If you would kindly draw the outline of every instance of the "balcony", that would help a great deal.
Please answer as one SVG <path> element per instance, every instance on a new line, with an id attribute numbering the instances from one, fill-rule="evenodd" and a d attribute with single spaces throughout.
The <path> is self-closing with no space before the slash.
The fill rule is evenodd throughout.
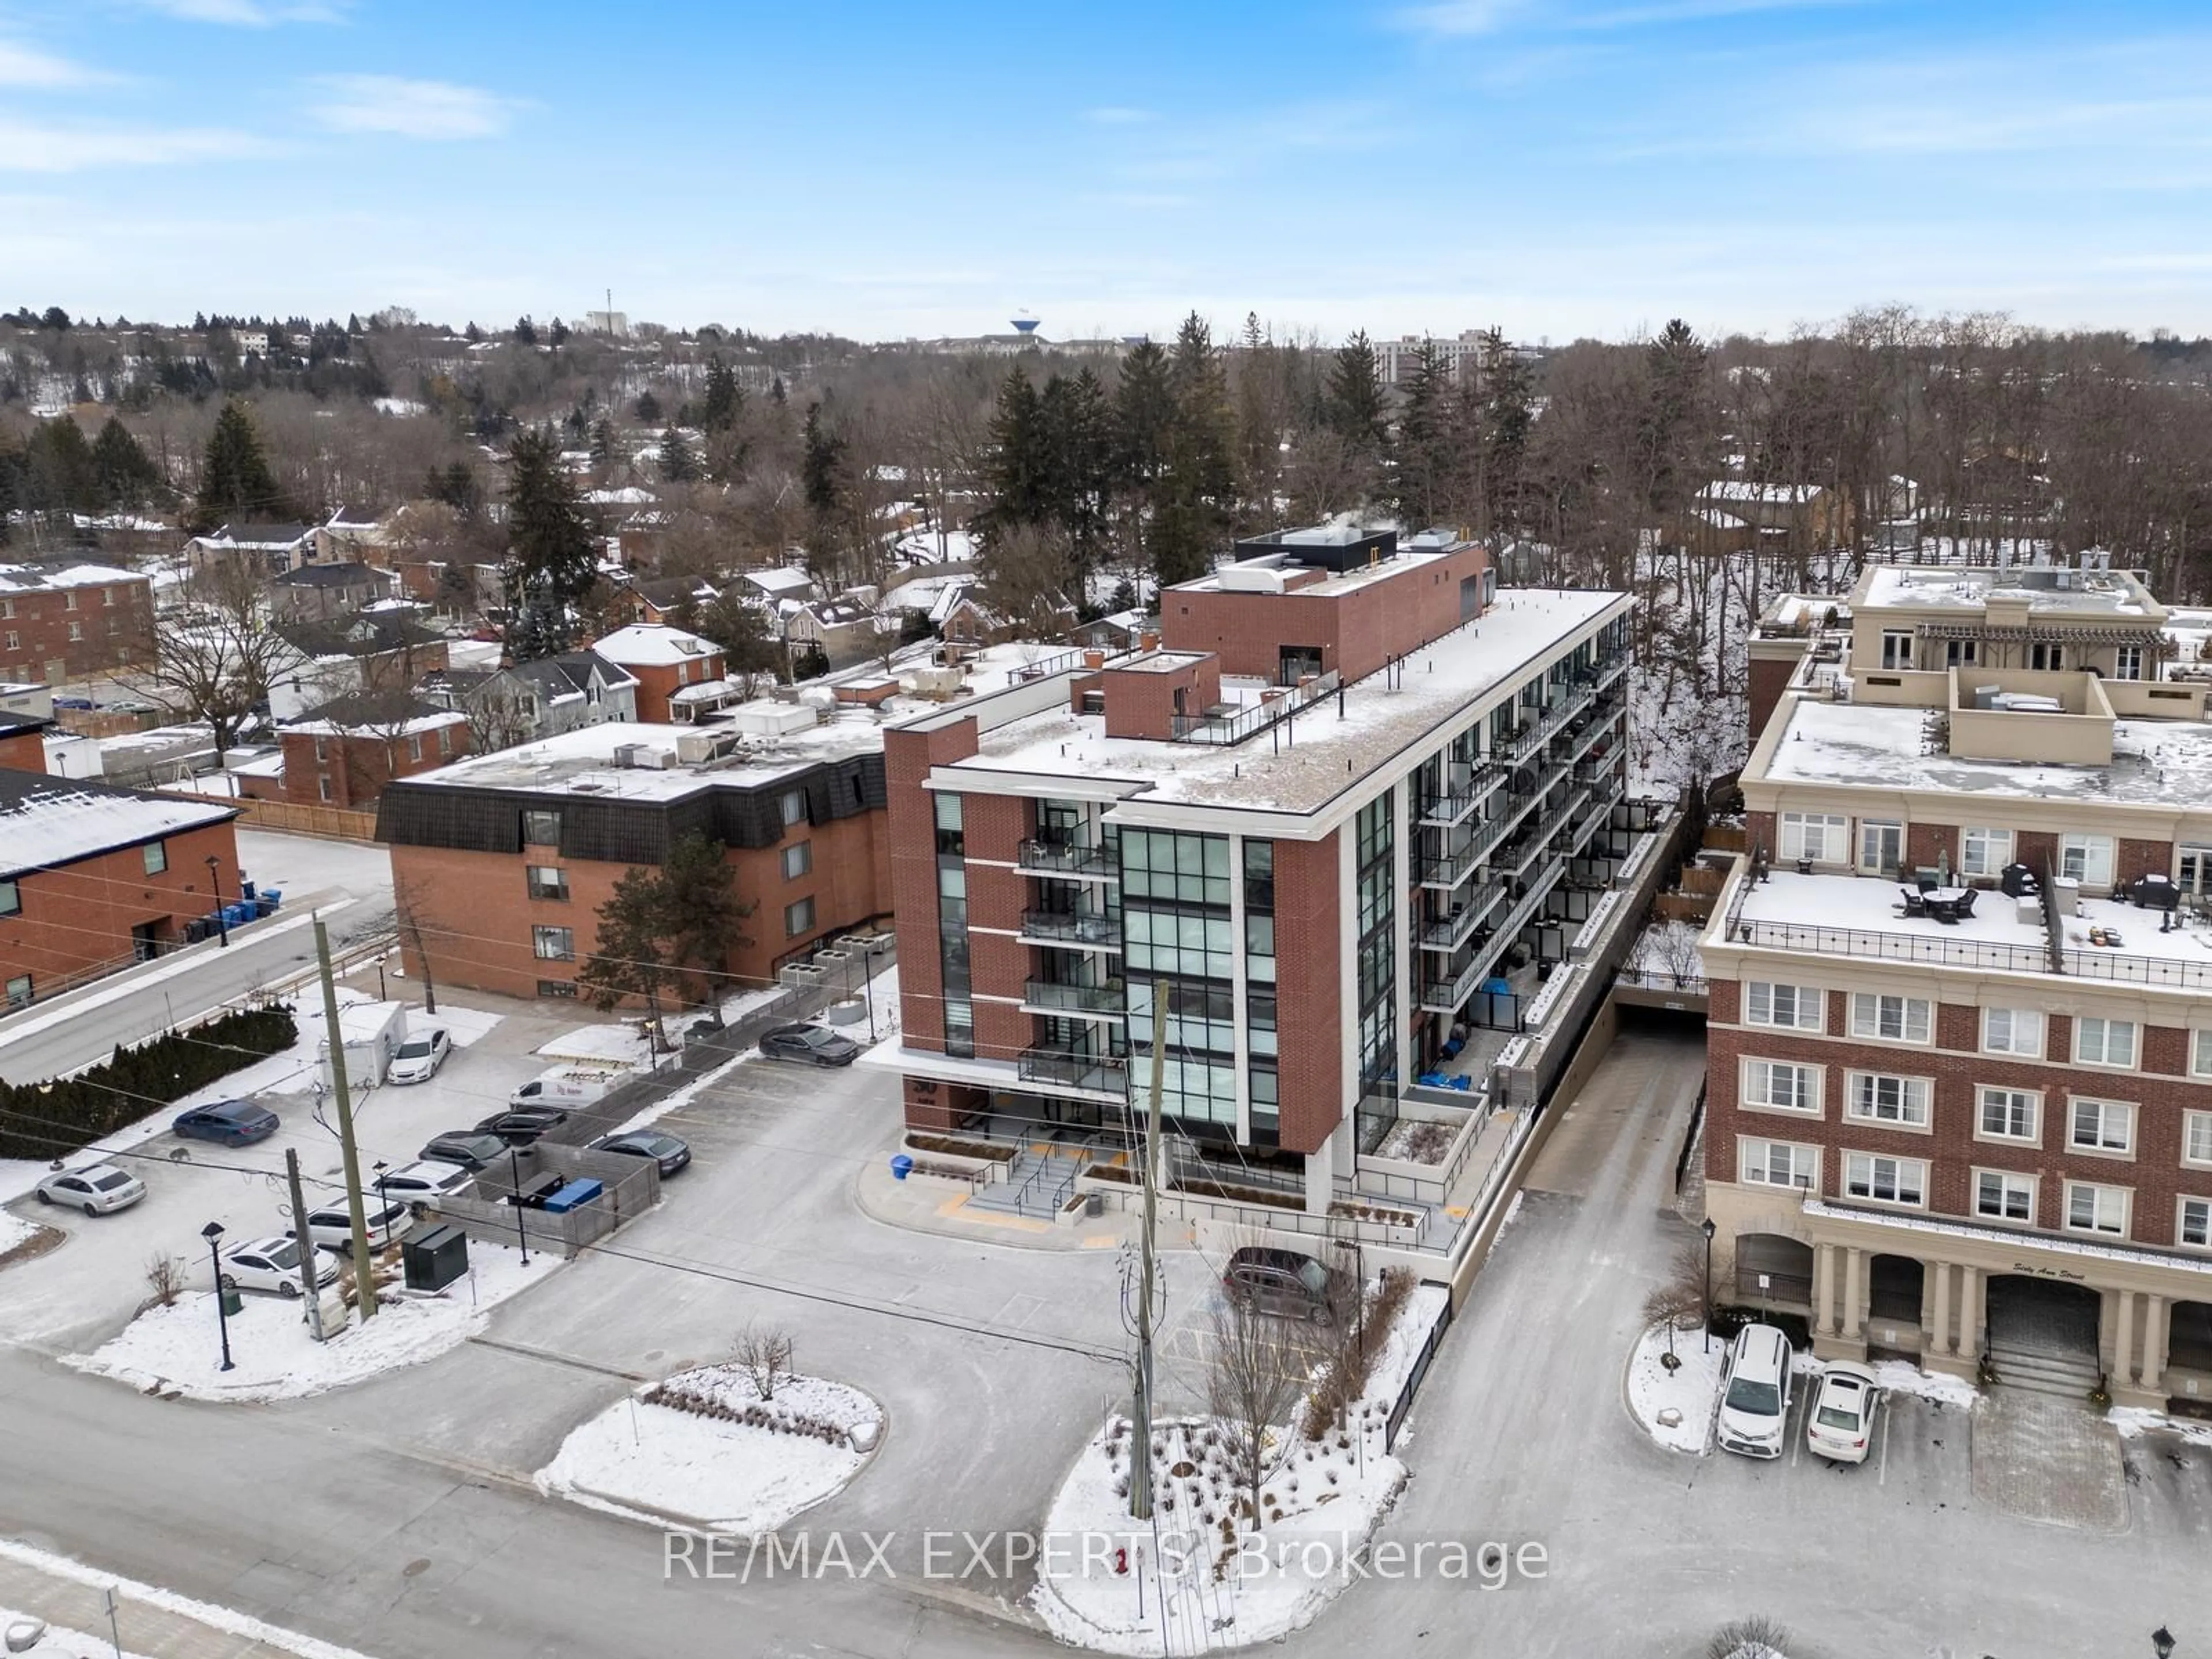
<path id="1" fill-rule="evenodd" d="M 1449 980 L 1433 980 L 1425 984 L 1419 997 L 1419 1006 L 1425 1011 L 1454 1017 L 1463 1007 L 1488 972 L 1493 953 L 1484 949 Z"/>
<path id="2" fill-rule="evenodd" d="M 1340 674 L 1331 670 L 1296 687 L 1272 687 L 1259 702 L 1241 705 L 1223 705 L 1196 714 L 1175 714 L 1170 717 L 1170 741 L 1229 746 L 1242 743 L 1337 691 L 1341 684 Z"/>
<path id="3" fill-rule="evenodd" d="M 1046 1048 L 1033 1048 L 1022 1050 L 1016 1064 L 1019 1079 L 1054 1087 L 1127 1098 L 1127 1060 L 1123 1058 Z"/>
<path id="4" fill-rule="evenodd" d="M 1118 919 L 1103 913 L 1030 910 L 1023 913 L 1021 937 L 1030 942 L 1118 950 L 1121 940 Z"/>
<path id="5" fill-rule="evenodd" d="M 1425 927 L 1420 936 L 1420 949 L 1455 955 L 1467 942 L 1480 922 L 1493 912 L 1504 896 L 1502 889 L 1492 889 L 1474 896 L 1452 915 Z"/>
<path id="6" fill-rule="evenodd" d="M 1463 884 L 1476 868 L 1480 867 L 1518 816 L 1510 814 L 1480 824 L 1465 845 L 1444 854 L 1430 856 L 1420 860 L 1419 885 L 1449 891 Z"/>
<path id="7" fill-rule="evenodd" d="M 1447 829 L 1455 828 L 1469 817 L 1505 781 L 1505 771 L 1486 762 L 1473 769 L 1468 778 L 1455 780 L 1448 790 L 1421 798 L 1418 822 L 1425 826 Z"/>
<path id="8" fill-rule="evenodd" d="M 1024 1009 L 1049 1013 L 1070 1013 L 1119 1017 L 1126 1012 L 1126 992 L 1123 981 L 1114 978 L 1100 985 L 1075 985 L 1031 980 L 1027 982 L 1022 1004 Z"/>
<path id="9" fill-rule="evenodd" d="M 1119 873 L 1108 860 L 1103 846 L 1091 842 L 1041 840 L 1025 840 L 1019 844 L 1017 860 L 1021 869 L 1056 877 L 1090 876 L 1115 878 Z"/>

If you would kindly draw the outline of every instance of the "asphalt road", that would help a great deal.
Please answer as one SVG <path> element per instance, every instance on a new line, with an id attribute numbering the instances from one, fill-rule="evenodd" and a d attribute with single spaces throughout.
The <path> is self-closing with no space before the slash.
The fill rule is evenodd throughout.
<path id="1" fill-rule="evenodd" d="M 699 1153 L 661 1210 L 620 1236 L 628 1257 L 587 1257 L 501 1310 L 487 1340 L 358 1389 L 271 1407 L 166 1403 L 64 1370 L 35 1352 L 0 1351 L 0 1532 L 391 1659 L 708 1654 L 967 1659 L 1049 1650 L 1023 1620 L 914 1582 L 915 1529 L 1030 1527 L 1120 1380 L 1114 1368 L 1048 1344 L 1112 1346 L 1119 1333 L 1111 1257 L 997 1248 L 880 1228 L 852 1207 L 852 1175 L 891 1132 L 896 1105 L 886 1079 L 751 1063 L 667 1121 Z M 1666 1454 L 1627 1418 L 1620 1379 L 1644 1296 L 1686 1226 L 1667 1208 L 1673 1160 L 1702 1057 L 1696 1044 L 1630 1036 L 1571 1109 L 1431 1374 L 1403 1444 L 1414 1479 L 1385 1536 L 1543 1545 L 1546 1576 L 1486 1593 L 1469 1582 L 1364 1583 L 1285 1646 L 1295 1654 L 1372 1659 L 1376 1653 L 1632 1654 L 1692 1659 L 1722 1620 L 1765 1611 L 1798 1631 L 1791 1659 L 1897 1655 L 2053 1655 L 2135 1650 L 2160 1619 L 2187 1639 L 2212 1630 L 2206 1458 L 2136 1487 L 2134 1526 L 2117 1537 L 2027 1524 L 1975 1510 L 1958 1462 L 1959 1416 L 1901 1404 L 1883 1463 L 1863 1470 Z M 888 1407 L 888 1438 L 863 1479 L 801 1522 L 811 1531 L 902 1528 L 898 1582 L 665 1582 L 658 1533 L 537 1496 L 527 1482 L 570 1428 L 645 1376 L 726 1351 L 731 1331 L 756 1314 L 796 1328 L 799 1365 L 866 1387 Z M 1170 1283 L 1197 1288 L 1206 1277 L 1189 1256 L 1170 1258 Z"/>
<path id="2" fill-rule="evenodd" d="M 228 946 L 210 941 L 103 978 L 0 1019 L 0 1080 L 20 1083 L 51 1078 L 103 1059 L 118 1045 L 131 1043 L 313 968 L 315 955 L 310 908 L 322 907 L 335 949 L 380 927 L 388 932 L 392 902 L 388 857 L 380 847 L 356 847 L 294 836 L 247 831 L 239 834 L 241 863 L 263 884 L 283 891 L 283 905 L 276 914 L 233 932 Z"/>

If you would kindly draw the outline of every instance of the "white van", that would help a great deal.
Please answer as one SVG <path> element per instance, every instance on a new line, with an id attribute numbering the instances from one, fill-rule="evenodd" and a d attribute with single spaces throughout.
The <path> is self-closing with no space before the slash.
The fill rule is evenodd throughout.
<path id="1" fill-rule="evenodd" d="M 541 1107 L 569 1109 L 592 1105 L 635 1073 L 609 1068 L 564 1066 L 553 1068 L 514 1090 L 508 1099 L 511 1108 Z"/>
<path id="2" fill-rule="evenodd" d="M 1785 1334 L 1772 1326 L 1752 1323 L 1741 1329 L 1731 1346 L 1724 1374 L 1724 1386 L 1718 1419 L 1718 1440 L 1723 1449 L 1748 1456 L 1770 1459 L 1782 1455 L 1792 1385 L 1791 1348 Z"/>

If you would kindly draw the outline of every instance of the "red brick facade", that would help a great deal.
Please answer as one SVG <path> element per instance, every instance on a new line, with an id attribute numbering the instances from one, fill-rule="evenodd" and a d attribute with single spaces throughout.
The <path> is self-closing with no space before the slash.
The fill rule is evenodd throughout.
<path id="1" fill-rule="evenodd" d="M 288 730 L 280 734 L 284 768 L 283 798 L 290 803 L 364 809 L 373 805 L 386 785 L 394 780 L 436 770 L 471 751 L 471 733 L 465 721 L 459 720 L 410 736 L 389 738 L 371 732 L 320 736 Z"/>
<path id="2" fill-rule="evenodd" d="M 1284 1150 L 1316 1152 L 1340 1127 L 1344 1116 L 1343 1022 L 1357 988 L 1344 983 L 1341 970 L 1343 912 L 1340 886 L 1340 836 L 1334 834 L 1316 843 L 1277 840 L 1274 854 L 1279 1062 L 1279 1142 Z"/>
<path id="3" fill-rule="evenodd" d="M 155 622 L 149 582 L 143 577 L 122 577 L 64 588 L 25 588 L 0 593 L 0 681 L 56 684 L 152 661 L 155 651 Z"/>
<path id="4" fill-rule="evenodd" d="M 0 768 L 33 772 L 45 772 L 47 769 L 41 727 L 33 725 L 0 731 Z"/>
<path id="5" fill-rule="evenodd" d="M 28 975 L 32 995 L 46 996 L 97 969 L 127 966 L 139 951 L 133 928 L 148 928 L 147 937 L 163 946 L 182 943 L 185 922 L 215 912 L 217 894 L 232 902 L 240 896 L 240 873 L 233 823 L 228 821 L 177 832 L 160 842 L 162 870 L 149 872 L 146 848 L 137 845 L 15 878 L 19 912 L 0 917 L 0 961 L 9 981 Z M 211 854 L 219 861 L 213 881 L 205 861 Z"/>

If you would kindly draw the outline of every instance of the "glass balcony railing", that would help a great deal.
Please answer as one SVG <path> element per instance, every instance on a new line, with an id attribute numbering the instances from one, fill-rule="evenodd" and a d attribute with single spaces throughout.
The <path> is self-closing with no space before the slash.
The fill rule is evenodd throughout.
<path id="1" fill-rule="evenodd" d="M 1103 847 L 1092 842 L 1026 840 L 1020 843 L 1017 858 L 1021 869 L 1054 874 L 1112 875 L 1117 873 L 1107 859 Z"/>
<path id="2" fill-rule="evenodd" d="M 1017 1060 L 1018 1075 L 1022 1080 L 1100 1093 L 1127 1095 L 1127 1059 L 1048 1048 L 1034 1048 L 1022 1050 Z"/>
<path id="3" fill-rule="evenodd" d="M 1031 910 L 1024 912 L 1021 932 L 1024 938 L 1089 945 L 1117 945 L 1121 936 L 1118 919 L 1103 913 Z"/>
<path id="4" fill-rule="evenodd" d="M 1031 1006 L 1084 1013 L 1121 1014 L 1126 1011 L 1126 994 L 1123 981 L 1111 979 L 1102 985 L 1078 985 L 1033 981 L 1027 981 L 1024 1001 Z"/>

